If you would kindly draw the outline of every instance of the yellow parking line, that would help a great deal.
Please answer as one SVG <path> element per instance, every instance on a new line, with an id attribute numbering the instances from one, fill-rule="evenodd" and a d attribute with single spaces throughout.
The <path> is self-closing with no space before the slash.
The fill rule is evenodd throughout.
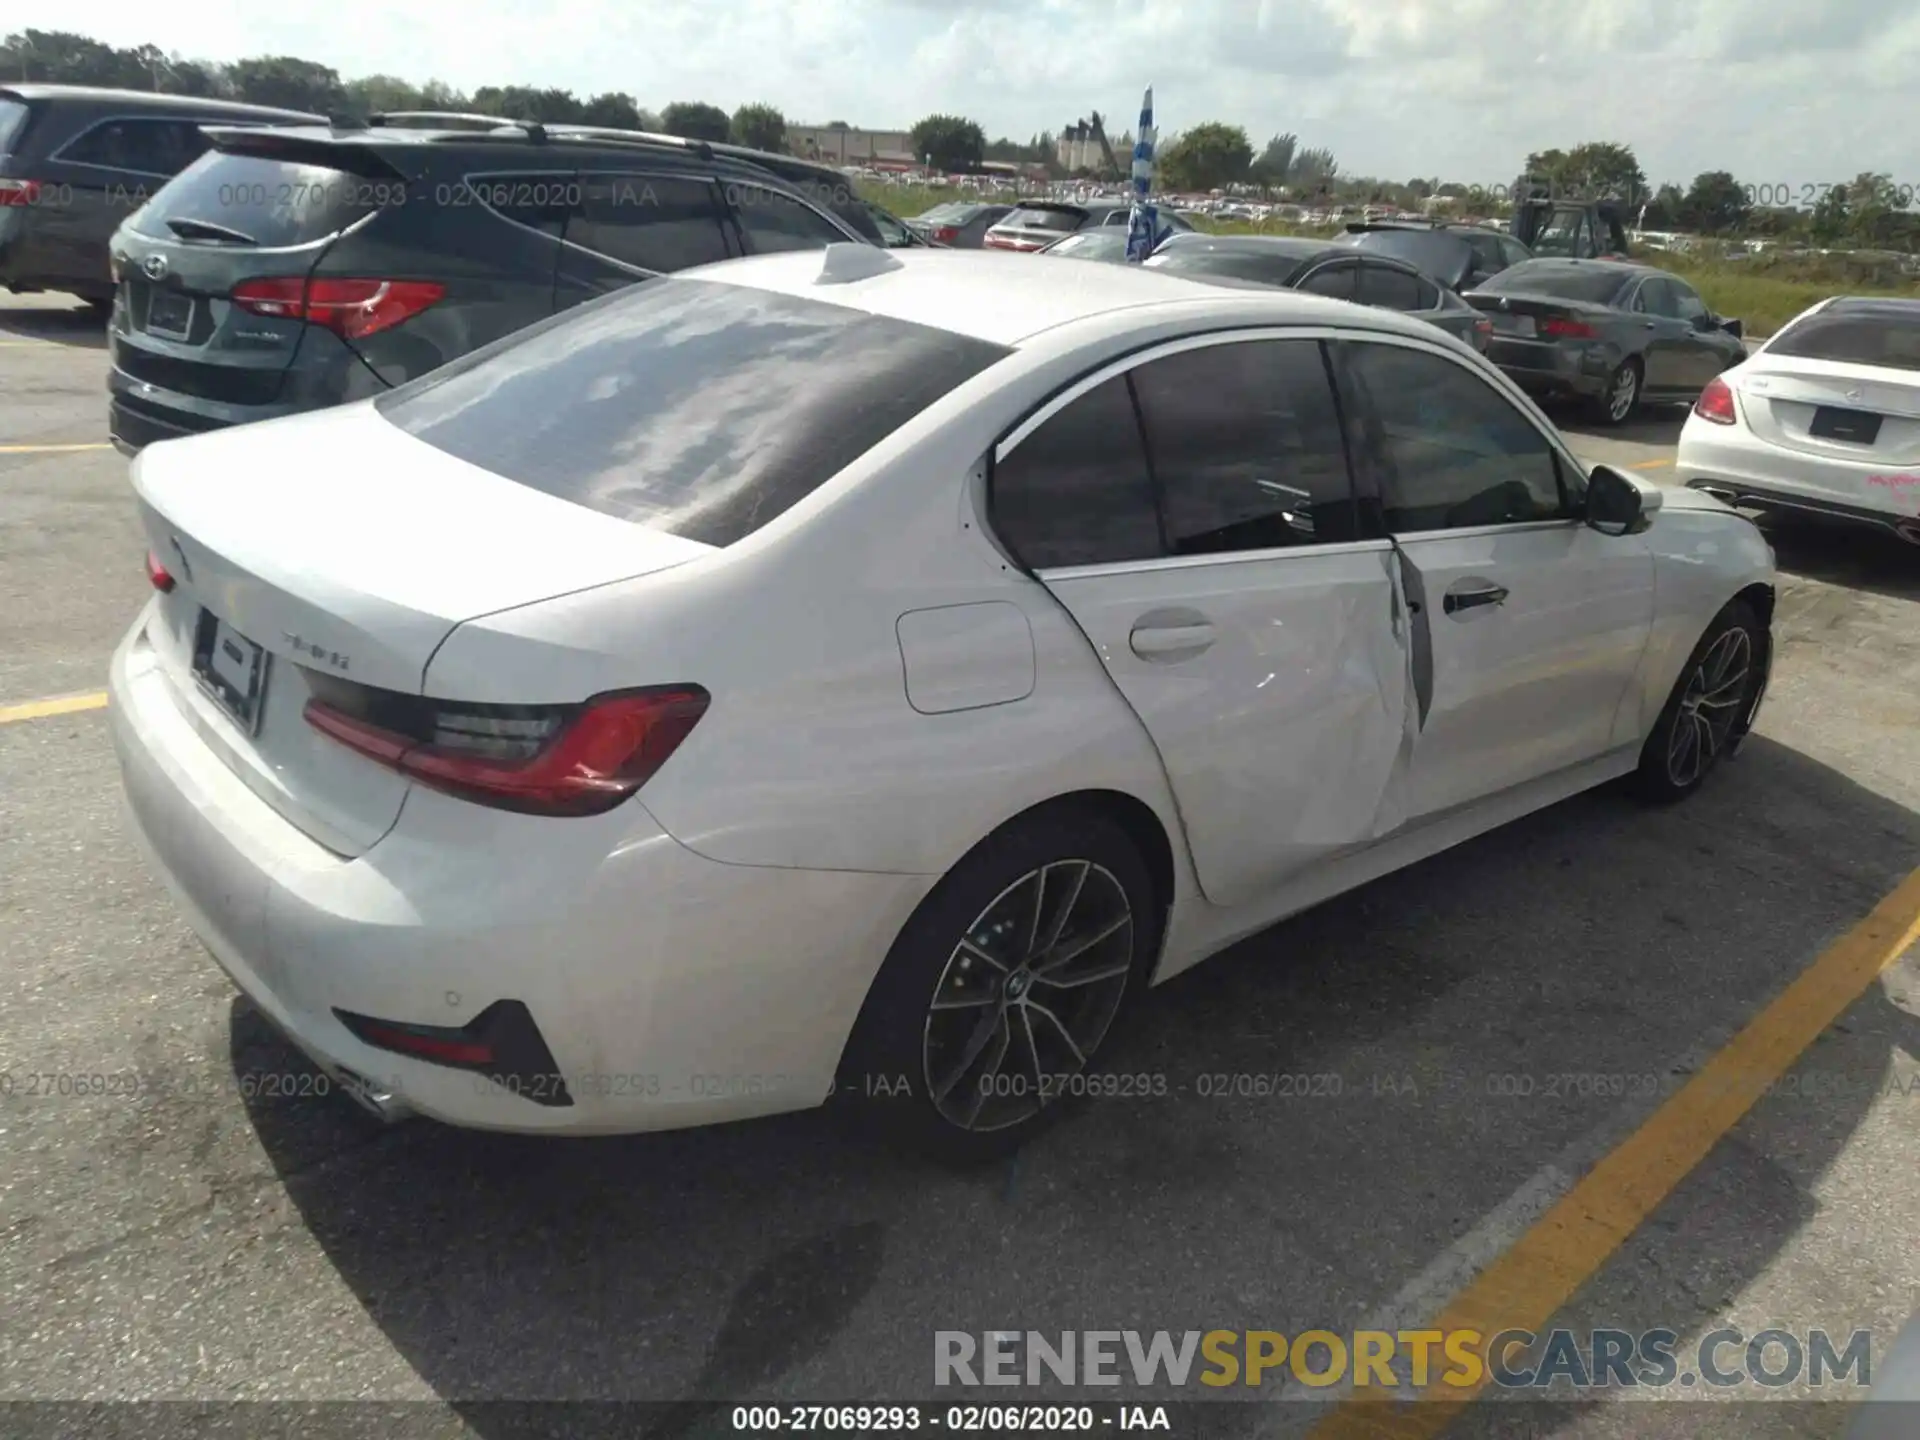
<path id="1" fill-rule="evenodd" d="M 1605 1158 L 1453 1301 L 1431 1327 L 1443 1331 L 1472 1329 L 1489 1338 L 1508 1328 L 1540 1332 L 1812 1043 L 1920 936 L 1920 871 L 1916 871 L 1825 952 L 1639 1129 Z M 1489 1382 L 1484 1377 L 1476 1386 L 1455 1389 L 1436 1382 L 1414 1403 L 1394 1404 L 1383 1391 L 1355 1392 L 1316 1426 L 1308 1440 L 1435 1440 Z"/>
<path id="2" fill-rule="evenodd" d="M 0 454 L 18 454 L 57 453 L 102 450 L 113 448 L 110 442 L 84 442 L 72 443 L 0 445 Z"/>
<path id="3" fill-rule="evenodd" d="M 9 706 L 0 706 L 0 724 L 5 724 L 104 708 L 109 700 L 105 692 L 91 692 L 82 694 L 31 701 Z"/>
<path id="4" fill-rule="evenodd" d="M 1649 461 L 1637 462 L 1627 467 L 1634 470 L 1646 470 L 1669 467 L 1676 463 L 1670 459 L 1658 459 Z"/>

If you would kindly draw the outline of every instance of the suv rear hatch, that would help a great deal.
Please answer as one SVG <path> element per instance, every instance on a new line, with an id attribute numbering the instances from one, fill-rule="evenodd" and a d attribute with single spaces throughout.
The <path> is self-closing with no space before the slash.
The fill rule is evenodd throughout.
<path id="1" fill-rule="evenodd" d="M 307 723 L 307 702 L 351 689 L 418 696 L 433 652 L 463 620 L 683 563 L 712 547 L 606 517 L 487 472 L 412 437 L 366 402 L 148 447 L 133 464 L 132 478 L 159 594 L 159 621 L 147 631 L 182 709 L 216 753 L 287 820 L 336 853 L 356 856 L 393 825 L 411 781 L 351 752 Z"/>
<path id="2" fill-rule="evenodd" d="M 1089 218 L 1089 212 L 1077 206 L 1053 203 L 1022 204 L 987 230 L 983 240 L 984 247 L 1027 252 L 1036 251 L 1081 228 Z"/>
<path id="3" fill-rule="evenodd" d="M 324 343 L 334 336 L 308 341 L 308 317 L 332 324 L 337 335 L 350 320 L 352 295 L 307 296 L 306 286 L 314 267 L 339 235 L 406 197 L 405 178 L 384 157 L 362 144 L 330 144 L 306 131 L 207 128 L 216 146 L 170 182 L 116 232 L 112 248 L 119 302 L 112 335 L 114 364 L 123 374 L 166 391 L 236 406 L 271 406 L 303 343 Z"/>

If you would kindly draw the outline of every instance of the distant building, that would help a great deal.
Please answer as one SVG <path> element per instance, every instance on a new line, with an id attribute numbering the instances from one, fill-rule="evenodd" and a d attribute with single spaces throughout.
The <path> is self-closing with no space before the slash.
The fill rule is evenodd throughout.
<path id="1" fill-rule="evenodd" d="M 909 131 L 879 131 L 818 125 L 789 125 L 786 132 L 789 151 L 796 156 L 838 166 L 861 165 L 879 169 L 909 168 L 920 164 L 923 158 L 913 153 L 913 143 Z"/>
<path id="2" fill-rule="evenodd" d="M 1106 162 L 1098 131 L 1089 120 L 1079 120 L 1062 130 L 1056 138 L 1056 159 L 1060 167 L 1070 174 L 1083 170 L 1098 171 L 1105 167 Z M 1130 168 L 1133 139 L 1130 133 L 1124 132 L 1120 135 L 1107 137 L 1116 164 L 1124 175 Z"/>

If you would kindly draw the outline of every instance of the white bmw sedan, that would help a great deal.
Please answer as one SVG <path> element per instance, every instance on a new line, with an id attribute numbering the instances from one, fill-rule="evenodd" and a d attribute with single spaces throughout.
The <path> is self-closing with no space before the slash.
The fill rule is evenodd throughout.
<path id="1" fill-rule="evenodd" d="M 1891 530 L 1909 543 L 1920 544 L 1920 301 L 1874 297 L 1827 299 L 1795 318 L 1752 356 L 1708 385 L 1685 424 L 1676 455 L 1676 473 L 1683 483 L 1746 508 L 1792 514 L 1817 514 Z"/>
<path id="2" fill-rule="evenodd" d="M 366 403 L 153 446 L 133 466 L 154 594 L 112 661 L 111 716 L 135 828 L 218 963 L 297 1046 L 371 1108 L 508 1131 L 620 1132 L 686 1126 L 819 1105 L 835 1092 L 897 1134 L 964 1158 L 1013 1144 L 1090 1086 L 1114 1018 L 1151 986 L 1289 914 L 1617 776 L 1669 800 L 1692 792 L 1748 731 L 1768 673 L 1774 574 L 1759 531 L 1715 499 L 1582 467 L 1526 397 L 1481 358 L 1419 320 L 1290 292 L 1251 292 L 1128 267 L 1036 266 L 1001 255 L 841 248 L 752 259 L 652 281 L 575 309 Z"/>

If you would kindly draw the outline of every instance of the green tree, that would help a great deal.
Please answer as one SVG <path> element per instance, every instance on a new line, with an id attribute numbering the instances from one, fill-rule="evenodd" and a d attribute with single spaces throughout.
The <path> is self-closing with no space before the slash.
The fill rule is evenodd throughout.
<path id="1" fill-rule="evenodd" d="M 260 56 L 236 61 L 229 69 L 235 97 L 250 103 L 280 107 L 324 115 L 341 112 L 348 108 L 347 92 L 334 68 L 292 56 Z"/>
<path id="2" fill-rule="evenodd" d="M 1243 128 L 1218 122 L 1204 122 L 1174 137 L 1156 160 L 1167 189 L 1179 191 L 1208 191 L 1246 180 L 1255 154 Z"/>
<path id="3" fill-rule="evenodd" d="M 1811 213 L 1810 228 L 1813 238 L 1823 245 L 1833 245 L 1847 237 L 1852 218 L 1847 186 L 1835 185 L 1824 191 L 1819 197 Z"/>
<path id="4" fill-rule="evenodd" d="M 1850 216 L 1846 231 L 1847 236 L 1858 248 L 1881 249 L 1890 247 L 1899 205 L 1890 175 L 1863 171 L 1846 187 Z"/>
<path id="5" fill-rule="evenodd" d="M 735 143 L 768 153 L 785 153 L 787 149 L 787 122 L 783 113 L 770 103 L 743 104 L 731 118 L 731 137 Z"/>
<path id="6" fill-rule="evenodd" d="M 0 81 L 32 81 L 145 89 L 154 89 L 153 76 L 132 51 L 122 51 L 89 37 L 70 32 L 29 29 L 7 35 L 4 46 L 0 46 Z"/>
<path id="7" fill-rule="evenodd" d="M 581 123 L 615 129 L 639 130 L 643 129 L 641 112 L 632 96 L 619 92 L 607 92 L 592 97 L 581 106 Z"/>
<path id="8" fill-rule="evenodd" d="M 716 106 L 703 102 L 675 102 L 666 106 L 661 117 L 661 124 L 666 133 L 689 139 L 719 143 L 727 141 L 731 132 L 731 120 L 725 111 Z"/>
<path id="9" fill-rule="evenodd" d="M 585 108 L 572 91 L 561 89 L 544 89 L 522 86 L 484 86 L 473 92 L 471 103 L 476 111 L 513 120 L 526 120 L 543 123 L 584 123 Z"/>
<path id="10" fill-rule="evenodd" d="M 1751 211 L 1744 189 L 1729 171 L 1714 171 L 1697 175 L 1682 200 L 1680 210 L 1685 226 L 1713 235 L 1723 235 L 1744 229 Z"/>
<path id="11" fill-rule="evenodd" d="M 1287 187 L 1296 194 L 1315 194 L 1331 191 L 1339 171 L 1331 150 L 1324 148 L 1310 148 L 1296 154 L 1286 180 Z"/>
<path id="12" fill-rule="evenodd" d="M 1585 142 L 1569 150 L 1551 149 L 1527 155 L 1526 174 L 1544 179 L 1556 196 L 1576 196 L 1582 198 L 1614 198 L 1635 206 L 1648 198 L 1648 182 L 1631 148 L 1614 142 Z"/>
<path id="13" fill-rule="evenodd" d="M 1682 227 L 1687 195 L 1675 183 L 1663 183 L 1649 200 L 1643 223 L 1646 227 L 1656 230 L 1670 230 Z"/>
<path id="14" fill-rule="evenodd" d="M 912 128 L 911 137 L 915 155 L 923 159 L 929 157 L 934 168 L 951 173 L 976 171 L 985 157 L 985 135 L 976 122 L 957 115 L 933 114 L 922 119 Z"/>
<path id="15" fill-rule="evenodd" d="M 364 116 L 385 112 L 422 110 L 441 108 L 425 104 L 420 88 L 401 78 L 383 74 L 357 77 L 344 83 L 348 107 L 355 113 Z"/>
<path id="16" fill-rule="evenodd" d="M 1298 136 L 1289 133 L 1273 136 L 1249 167 L 1248 178 L 1259 186 L 1264 194 L 1287 183 L 1298 148 Z"/>

